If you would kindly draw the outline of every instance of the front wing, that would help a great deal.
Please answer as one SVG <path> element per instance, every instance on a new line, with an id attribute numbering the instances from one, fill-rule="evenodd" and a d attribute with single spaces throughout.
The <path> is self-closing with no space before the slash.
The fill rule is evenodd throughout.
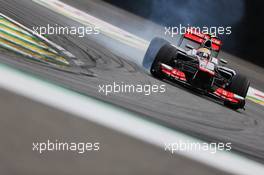
<path id="1" fill-rule="evenodd" d="M 217 98 L 218 99 L 224 102 L 226 102 L 237 105 L 245 103 L 245 98 L 242 97 L 236 94 L 226 90 L 224 88 L 218 87 L 215 91 L 211 92 L 210 91 L 206 91 L 206 95 Z M 182 84 L 193 88 L 193 86 L 187 81 L 185 73 L 178 69 L 172 67 L 168 65 L 161 63 L 160 66 L 160 70 L 161 74 L 165 75 L 169 80 L 175 81 Z M 203 91 L 204 93 L 204 90 L 200 90 Z"/>

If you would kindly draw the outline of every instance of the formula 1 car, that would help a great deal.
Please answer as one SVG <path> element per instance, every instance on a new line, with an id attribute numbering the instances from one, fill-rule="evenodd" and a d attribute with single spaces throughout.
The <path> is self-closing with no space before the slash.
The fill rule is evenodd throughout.
<path id="1" fill-rule="evenodd" d="M 143 62 L 143 66 L 155 77 L 159 79 L 169 80 L 171 82 L 185 85 L 203 94 L 213 97 L 222 101 L 224 105 L 235 110 L 242 108 L 245 109 L 245 100 L 250 83 L 247 78 L 234 70 L 224 66 L 228 62 L 223 59 L 217 58 L 223 43 L 217 38 L 210 35 L 188 30 L 179 40 L 178 45 L 174 45 L 161 38 L 154 38 L 151 42 L 145 55 Z"/>

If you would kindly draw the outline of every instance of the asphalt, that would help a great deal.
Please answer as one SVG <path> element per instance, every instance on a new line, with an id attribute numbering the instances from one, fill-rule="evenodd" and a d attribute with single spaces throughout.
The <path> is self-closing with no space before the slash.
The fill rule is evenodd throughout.
<path id="1" fill-rule="evenodd" d="M 208 141 L 230 141 L 234 150 L 253 159 L 264 162 L 264 129 L 263 125 L 264 119 L 264 109 L 263 107 L 248 101 L 246 107 L 246 111 L 234 111 L 227 108 L 217 102 L 196 94 L 178 86 L 176 87 L 166 83 L 155 79 L 143 72 L 141 68 L 135 63 L 135 58 L 142 56 L 142 53 L 138 53 L 126 46 L 104 36 L 100 35 L 96 37 L 88 36 L 84 38 L 80 38 L 75 36 L 49 36 L 50 39 L 63 47 L 75 55 L 87 65 L 82 68 L 89 71 L 93 76 L 90 76 L 64 71 L 58 68 L 49 67 L 38 63 L 31 62 L 12 53 L 0 50 L 0 62 L 4 63 L 41 78 L 89 96 L 115 104 L 136 113 L 143 114 L 148 119 Z M 45 26 L 48 24 L 57 24 L 65 26 L 75 26 L 80 24 L 57 14 L 36 4 L 29 0 L 0 0 L 0 12 L 31 28 L 34 26 Z M 106 96 L 98 92 L 98 85 L 112 84 L 114 82 L 123 82 L 129 84 L 166 84 L 166 93 L 158 93 L 146 96 L 139 93 L 129 94 L 114 94 Z M 259 67 L 243 61 L 224 52 L 223 55 L 227 55 L 231 65 L 247 74 L 252 81 L 252 85 L 260 90 L 264 90 L 263 75 L 263 70 Z M 88 12 L 91 4 L 97 4 L 93 1 L 70 1 L 71 4 Z M 123 11 L 116 11 L 116 9 L 103 8 L 103 12 L 98 9 L 97 13 L 104 14 L 110 21 L 111 11 L 123 13 Z M 118 16 L 127 17 L 125 24 L 129 23 L 132 17 L 134 21 L 139 18 L 125 13 Z M 137 32 L 131 27 L 132 32 Z M 114 46 L 115 48 L 109 49 Z"/>
<path id="2" fill-rule="evenodd" d="M 179 173 L 183 175 L 195 174 L 200 175 L 209 175 L 213 173 L 217 175 L 229 175 L 229 173 L 223 172 L 194 161 L 185 158 L 178 155 L 173 155 L 161 149 L 102 126 L 50 107 L 2 89 L 0 89 L 0 102 L 1 106 L 0 129 L 0 136 L 1 140 L 0 149 L 0 174 L 13 175 L 43 174 L 70 175 L 74 174 L 83 175 L 87 174 L 114 175 L 154 174 L 155 175 L 164 174 L 171 175 Z M 33 143 L 46 143 L 49 141 L 53 143 L 99 143 L 99 151 L 88 151 L 81 154 L 76 151 L 44 151 L 40 154 L 37 150 L 33 150 Z"/>

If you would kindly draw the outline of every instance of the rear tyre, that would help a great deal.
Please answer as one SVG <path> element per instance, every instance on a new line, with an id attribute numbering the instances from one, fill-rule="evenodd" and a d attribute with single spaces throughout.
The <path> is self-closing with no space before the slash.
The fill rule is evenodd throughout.
<path id="1" fill-rule="evenodd" d="M 237 74 L 233 76 L 230 84 L 227 88 L 227 90 L 236 94 L 244 98 L 246 98 L 246 97 L 250 84 L 249 80 L 245 76 L 240 74 Z M 234 104 L 226 101 L 225 104 L 227 106 L 235 110 L 240 108 L 244 108 L 245 104 L 245 101 L 244 101 L 240 104 Z"/>

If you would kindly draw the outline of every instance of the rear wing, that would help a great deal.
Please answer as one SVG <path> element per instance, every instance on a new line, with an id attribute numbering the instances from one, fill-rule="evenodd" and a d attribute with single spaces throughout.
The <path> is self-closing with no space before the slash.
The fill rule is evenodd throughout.
<path id="1" fill-rule="evenodd" d="M 212 43 L 212 50 L 214 57 L 217 57 L 218 54 L 221 49 L 222 43 L 218 38 L 210 38 L 212 37 L 208 34 L 201 33 L 194 29 L 188 29 L 186 33 L 182 35 L 179 41 L 178 46 L 186 50 L 188 50 L 191 48 L 186 46 L 188 46 L 188 45 L 194 48 L 199 48 L 206 40 L 211 39 Z"/>

